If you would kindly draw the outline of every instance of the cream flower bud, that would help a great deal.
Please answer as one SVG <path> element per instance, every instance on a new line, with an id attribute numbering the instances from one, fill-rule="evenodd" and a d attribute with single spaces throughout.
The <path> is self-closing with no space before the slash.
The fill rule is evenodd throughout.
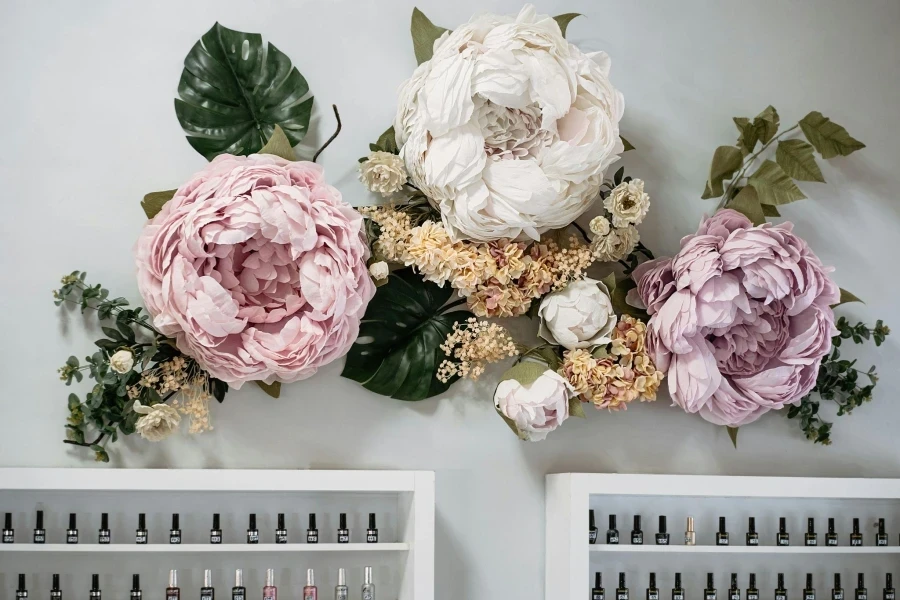
<path id="1" fill-rule="evenodd" d="M 377 262 L 373 263 L 369 266 L 369 272 L 372 278 L 376 281 L 380 281 L 386 279 L 389 275 L 389 268 L 386 262 L 382 261 Z"/>
<path id="2" fill-rule="evenodd" d="M 604 216 L 600 215 L 593 218 L 589 224 L 589 228 L 592 233 L 598 236 L 606 236 L 609 232 L 611 228 L 609 220 Z"/>
<path id="3" fill-rule="evenodd" d="M 134 412 L 144 415 L 138 419 L 135 425 L 135 431 L 149 441 L 157 442 L 169 437 L 178 427 L 182 417 L 175 408 L 164 403 L 156 404 L 152 406 L 145 406 L 136 401 L 133 406 Z"/>
<path id="4" fill-rule="evenodd" d="M 134 354 L 129 350 L 123 349 L 114 353 L 110 358 L 110 368 L 117 373 L 124 374 L 132 370 L 134 363 Z"/>
<path id="5" fill-rule="evenodd" d="M 568 349 L 587 348 L 609 343 L 617 321 L 608 289 L 602 282 L 590 279 L 572 282 L 560 291 L 554 292 L 544 297 L 538 311 L 540 321 L 539 336 L 551 343 L 558 344 Z"/>
<path id="6" fill-rule="evenodd" d="M 574 393 L 572 386 L 556 372 L 547 369 L 531 383 L 525 384 L 514 378 L 505 379 L 499 383 L 494 395 L 495 408 L 514 425 L 520 437 L 528 441 L 541 441 L 569 417 L 569 399 Z"/>
<path id="7" fill-rule="evenodd" d="M 367 160 L 359 165 L 360 179 L 369 191 L 388 196 L 401 190 L 408 178 L 403 160 L 398 156 L 391 153 L 380 151 L 375 151 L 370 154 Z"/>

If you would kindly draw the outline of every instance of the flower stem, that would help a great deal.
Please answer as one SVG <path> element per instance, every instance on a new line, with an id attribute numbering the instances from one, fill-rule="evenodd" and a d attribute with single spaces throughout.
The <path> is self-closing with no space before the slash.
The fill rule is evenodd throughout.
<path id="1" fill-rule="evenodd" d="M 337 126 L 335 131 L 329 139 L 317 150 L 312 159 L 312 162 L 316 162 L 319 156 L 334 140 L 338 136 L 342 129 L 342 123 L 337 106 L 333 104 L 332 106 L 335 116 L 337 122 Z"/>
<path id="2" fill-rule="evenodd" d="M 573 221 L 571 224 L 573 226 L 579 231 L 584 238 L 587 243 L 590 245 L 591 241 L 585 230 L 576 222 Z"/>
<path id="3" fill-rule="evenodd" d="M 717 210 L 724 208 L 726 205 L 730 196 L 730 193 L 743 177 L 746 172 L 753 163 L 757 157 L 771 145 L 785 135 L 795 130 L 799 127 L 798 123 L 774 137 L 746 160 L 742 168 L 729 184 L 718 205 Z"/>

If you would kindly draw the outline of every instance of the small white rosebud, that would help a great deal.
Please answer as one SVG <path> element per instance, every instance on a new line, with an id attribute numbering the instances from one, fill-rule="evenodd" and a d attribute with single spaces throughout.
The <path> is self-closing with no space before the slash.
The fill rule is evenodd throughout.
<path id="1" fill-rule="evenodd" d="M 114 353 L 110 359 L 110 366 L 113 371 L 120 374 L 125 374 L 132 370 L 134 363 L 134 354 L 129 350 L 123 349 Z"/>
<path id="2" fill-rule="evenodd" d="M 369 266 L 369 272 L 372 277 L 375 281 L 385 280 L 389 275 L 389 268 L 386 262 L 382 261 L 377 262 L 373 263 Z"/>

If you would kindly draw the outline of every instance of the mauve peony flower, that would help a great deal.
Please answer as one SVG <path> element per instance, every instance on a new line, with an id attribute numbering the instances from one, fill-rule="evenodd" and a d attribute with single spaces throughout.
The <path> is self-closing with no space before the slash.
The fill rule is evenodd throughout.
<path id="1" fill-rule="evenodd" d="M 702 222 L 697 234 L 684 237 L 680 252 L 672 259 L 659 259 L 642 264 L 632 273 L 637 284 L 636 295 L 651 316 L 646 345 L 658 368 L 667 372 L 670 393 L 674 402 L 688 412 L 697 413 L 713 423 L 735 427 L 755 421 L 766 412 L 797 401 L 814 387 L 820 362 L 831 350 L 831 338 L 837 333 L 831 308 L 839 299 L 840 291 L 829 275 L 833 269 L 824 266 L 803 240 L 794 234 L 792 223 L 755 226 L 743 215 L 727 208 Z"/>
<path id="2" fill-rule="evenodd" d="M 311 162 L 293 162 L 271 155 L 219 156 L 189 180 L 146 226 L 135 247 L 139 288 L 157 329 L 176 339 L 178 349 L 197 360 L 210 374 L 238 388 L 250 380 L 291 382 L 312 376 L 318 368 L 344 355 L 358 335 L 359 322 L 375 290 L 366 268 L 368 249 L 364 239 L 362 216 L 342 201 L 339 191 L 325 183 L 322 168 Z"/>

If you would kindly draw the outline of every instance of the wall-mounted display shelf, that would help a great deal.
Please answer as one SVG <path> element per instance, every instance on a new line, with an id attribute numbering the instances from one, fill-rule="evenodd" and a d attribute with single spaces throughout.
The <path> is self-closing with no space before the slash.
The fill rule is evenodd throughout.
<path id="1" fill-rule="evenodd" d="M 170 570 L 176 569 L 183 598 L 199 596 L 208 569 L 218 597 L 230 597 L 236 570 L 241 569 L 248 597 L 260 596 L 268 569 L 275 570 L 275 583 L 283 597 L 300 597 L 311 568 L 321 597 L 331 597 L 338 582 L 338 570 L 344 568 L 351 598 L 359 596 L 367 566 L 371 568 L 378 598 L 396 600 L 434 600 L 434 473 L 426 472 L 381 471 L 68 469 L 0 469 L 0 517 L 8 543 L 0 543 L 0 600 L 14 600 L 19 574 L 25 574 L 29 597 L 50 597 L 52 574 L 59 574 L 63 597 L 87 596 L 96 573 L 105 598 L 129 597 L 133 574 L 139 574 L 144 597 L 164 596 Z M 72 518 L 77 525 L 77 543 L 69 543 Z M 40 543 L 34 543 L 39 510 L 42 521 Z M 315 514 L 316 535 L 308 538 L 311 514 Z M 176 520 L 178 544 L 169 541 Z M 146 530 L 146 543 L 138 543 L 139 530 Z"/>
<path id="2" fill-rule="evenodd" d="M 606 598 L 616 599 L 620 574 L 624 575 L 631 598 L 644 597 L 652 575 L 661 598 L 671 598 L 676 574 L 680 575 L 686 598 L 704 598 L 708 575 L 712 574 L 719 597 L 727 598 L 732 574 L 736 574 L 743 599 L 752 573 L 761 597 L 772 597 L 780 578 L 789 597 L 803 597 L 809 576 L 820 598 L 830 597 L 836 573 L 840 578 L 847 597 L 853 597 L 861 573 L 871 596 L 881 598 L 888 574 L 900 574 L 900 480 L 601 474 L 565 473 L 546 476 L 546 600 L 582 600 L 591 596 L 596 574 L 601 573 Z M 658 546 L 656 538 L 662 524 L 669 538 L 662 535 Z M 751 518 L 756 537 L 749 546 Z M 607 536 L 614 515 L 616 533 Z M 589 528 L 593 511 L 596 539 Z"/>

